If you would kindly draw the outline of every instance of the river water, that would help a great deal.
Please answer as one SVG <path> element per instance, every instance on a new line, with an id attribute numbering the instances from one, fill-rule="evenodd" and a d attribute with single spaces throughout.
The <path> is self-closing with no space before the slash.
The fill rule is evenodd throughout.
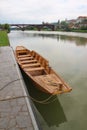
<path id="1" fill-rule="evenodd" d="M 75 33 L 52 32 L 41 32 L 23 31 L 25 32 L 19 31 L 12 31 L 9 35 L 9 37 L 10 43 L 14 50 L 17 45 L 22 45 L 32 50 L 34 50 L 41 54 L 44 57 L 49 60 L 50 65 L 72 88 L 72 92 L 60 95 L 57 96 L 57 100 L 55 102 L 48 104 L 43 105 L 45 104 L 34 103 L 37 117 L 43 130 L 87 130 L 87 59 L 86 61 L 87 53 L 87 34 Z M 40 91 L 37 96 L 41 96 Z M 34 95 L 36 95 L 36 93 L 34 90 Z"/>

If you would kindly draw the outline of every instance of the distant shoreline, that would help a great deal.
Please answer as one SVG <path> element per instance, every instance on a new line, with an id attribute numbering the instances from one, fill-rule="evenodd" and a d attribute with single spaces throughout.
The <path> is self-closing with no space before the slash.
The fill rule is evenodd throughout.
<path id="1" fill-rule="evenodd" d="M 34 33 L 41 34 L 54 35 L 64 35 L 76 37 L 80 37 L 87 38 L 87 33 L 76 32 L 72 32 L 60 31 L 35 31 L 31 30 L 29 31 L 27 30 L 23 32 L 28 33 Z M 14 31 L 13 30 L 13 32 L 14 32 Z"/>

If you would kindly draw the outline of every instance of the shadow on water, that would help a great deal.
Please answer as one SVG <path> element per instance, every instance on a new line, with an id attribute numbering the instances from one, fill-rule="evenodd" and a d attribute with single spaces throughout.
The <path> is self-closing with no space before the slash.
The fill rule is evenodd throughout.
<path id="1" fill-rule="evenodd" d="M 38 104 L 36 102 L 34 103 L 37 109 L 45 121 L 49 127 L 53 126 L 57 126 L 58 128 L 59 124 L 63 123 L 67 121 L 62 108 L 60 103 L 58 99 L 52 103 L 44 105 Z"/>
<path id="2" fill-rule="evenodd" d="M 34 101 L 34 103 L 33 101 L 35 107 L 43 119 L 46 123 L 48 127 L 55 126 L 57 126 L 58 128 L 59 124 L 66 122 L 67 120 L 62 107 L 60 103 L 58 97 L 57 99 L 57 95 L 56 98 L 57 100 L 51 103 L 47 104 L 43 104 L 43 103 L 41 104 Z M 47 94 L 42 92 L 35 87 L 32 83 L 31 81 L 25 73 L 21 70 L 24 80 L 30 96 L 37 100 L 41 100 L 40 101 L 48 98 L 50 95 Z M 40 118 L 37 117 L 37 118 L 39 121 L 40 123 Z M 53 98 L 55 98 L 54 96 Z M 36 114 L 37 116 L 37 113 Z"/>

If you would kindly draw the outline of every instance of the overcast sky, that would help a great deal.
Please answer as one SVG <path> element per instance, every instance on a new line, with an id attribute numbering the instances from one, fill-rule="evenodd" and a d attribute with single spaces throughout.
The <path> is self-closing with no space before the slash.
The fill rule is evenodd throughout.
<path id="1" fill-rule="evenodd" d="M 73 19 L 73 18 L 75 19 L 79 16 L 87 16 L 87 0 L 0 0 L 0 23 L 42 23 L 42 21 L 47 22 L 57 22 L 58 20 Z"/>

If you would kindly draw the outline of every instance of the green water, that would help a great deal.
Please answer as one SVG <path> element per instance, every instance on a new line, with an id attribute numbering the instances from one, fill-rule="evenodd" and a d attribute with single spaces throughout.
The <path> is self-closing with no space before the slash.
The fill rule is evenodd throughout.
<path id="1" fill-rule="evenodd" d="M 87 38 L 85 37 L 83 39 L 83 35 L 77 33 L 78 35 L 77 37 L 73 36 L 68 36 L 61 34 L 63 35 L 58 34 L 44 33 L 26 32 L 11 32 L 9 35 L 11 45 L 14 49 L 18 45 L 22 45 L 30 49 L 35 50 L 47 59 L 48 59 L 52 68 L 72 87 L 72 92 L 60 95 L 57 96 L 57 100 L 54 102 L 46 105 L 42 104 L 34 103 L 36 111 L 36 114 L 43 130 L 87 130 L 87 67 L 87 59 L 86 61 L 87 53 Z M 40 96 L 42 97 L 42 92 L 41 94 L 39 90 L 36 95 L 36 91 L 34 89 L 33 94 L 33 95 L 40 98 Z M 44 96 L 43 96 L 44 99 L 46 97 Z M 29 87 L 29 82 L 28 85 Z"/>

